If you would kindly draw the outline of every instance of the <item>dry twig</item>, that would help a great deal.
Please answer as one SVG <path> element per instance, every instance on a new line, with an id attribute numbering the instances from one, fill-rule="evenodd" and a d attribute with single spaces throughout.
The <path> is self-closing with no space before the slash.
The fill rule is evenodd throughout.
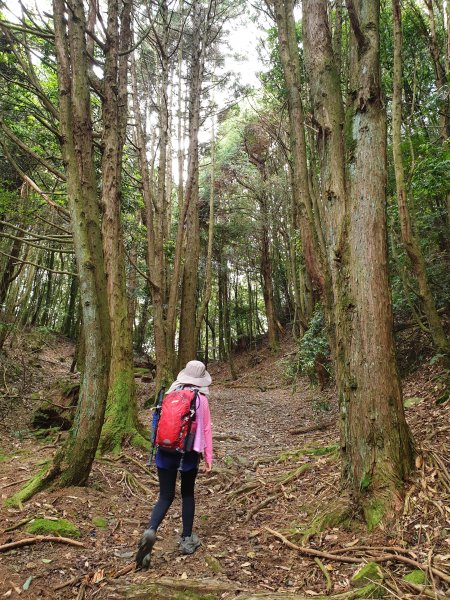
<path id="1" fill-rule="evenodd" d="M 12 549 L 25 546 L 30 545 L 41 542 L 48 542 L 61 543 L 75 546 L 80 547 L 85 547 L 85 544 L 82 543 L 69 538 L 52 536 L 44 536 L 40 535 L 32 538 L 27 538 L 6 544 L 0 546 L 0 552 L 7 552 Z"/>

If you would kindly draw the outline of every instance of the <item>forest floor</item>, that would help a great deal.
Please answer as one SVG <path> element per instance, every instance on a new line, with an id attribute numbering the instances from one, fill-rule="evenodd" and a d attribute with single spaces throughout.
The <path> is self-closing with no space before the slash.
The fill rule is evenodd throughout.
<path id="1" fill-rule="evenodd" d="M 376 528 L 372 533 L 355 515 L 341 523 L 342 506 L 348 506 L 340 485 L 337 414 L 334 389 L 320 391 L 300 377 L 293 388 L 284 375 L 293 346 L 287 341 L 276 357 L 265 349 L 242 353 L 236 359 L 239 380 L 232 382 L 226 364 L 209 364 L 214 384 L 211 388 L 215 462 L 212 473 L 198 475 L 195 529 L 203 544 L 193 556 L 180 556 L 176 548 L 182 514 L 179 494 L 160 529 L 149 571 L 135 571 L 133 562 L 136 546 L 157 496 L 154 473 L 146 473 L 147 453 L 128 447 L 121 456 L 96 460 L 87 487 L 42 492 L 19 508 L 3 506 L 4 500 L 19 488 L 54 453 L 63 436 L 38 439 L 31 429 L 31 415 L 40 401 L 38 391 L 44 390 L 57 380 L 77 379 L 69 374 L 74 348 L 63 338 L 37 334 L 13 340 L 0 370 L 0 492 L 2 503 L 0 510 L 0 545 L 35 537 L 24 530 L 33 518 L 68 519 L 80 529 L 79 546 L 44 541 L 0 552 L 0 598 L 123 598 L 210 598 L 305 598 L 327 593 L 358 596 L 350 580 L 362 563 L 379 559 L 383 578 L 375 593 L 398 598 L 445 597 L 450 579 L 450 418 L 450 402 L 442 398 L 446 383 L 443 372 L 428 362 L 404 379 L 406 413 L 418 450 L 417 468 L 407 487 L 405 508 L 394 526 Z M 422 564 L 428 584 L 424 592 L 416 584 L 403 581 L 403 576 L 415 569 L 414 563 Z M 140 405 L 154 390 L 137 379 Z M 307 555 L 287 543 L 325 553 L 318 557 Z M 325 552 L 355 559 L 346 563 L 326 558 Z M 142 409 L 141 418 L 148 426 L 151 416 L 150 409 Z"/>

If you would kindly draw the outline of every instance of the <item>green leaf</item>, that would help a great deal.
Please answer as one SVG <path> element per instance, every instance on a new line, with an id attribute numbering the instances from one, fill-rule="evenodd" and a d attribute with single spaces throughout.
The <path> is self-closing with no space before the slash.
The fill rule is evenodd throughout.
<path id="1" fill-rule="evenodd" d="M 27 591 L 29 589 L 31 582 L 33 578 L 31 575 L 30 578 L 29 576 L 25 582 L 24 581 L 23 587 L 22 585 L 24 591 Z"/>

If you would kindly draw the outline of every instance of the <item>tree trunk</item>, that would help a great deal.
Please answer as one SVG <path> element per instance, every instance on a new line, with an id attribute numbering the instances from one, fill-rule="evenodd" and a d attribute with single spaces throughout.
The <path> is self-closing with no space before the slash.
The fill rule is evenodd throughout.
<path id="1" fill-rule="evenodd" d="M 124 245 L 120 215 L 121 197 L 123 147 L 125 140 L 128 113 L 127 109 L 128 49 L 131 44 L 131 2 L 125 2 L 120 13 L 118 0 L 108 0 L 107 36 L 108 42 L 105 53 L 105 67 L 102 91 L 102 116 L 103 128 L 102 151 L 102 203 L 104 210 L 102 229 L 111 327 L 111 357 L 109 390 L 101 441 L 101 452 L 112 450 L 119 453 L 124 440 L 132 436 L 135 443 L 142 442 L 137 432 L 144 434 L 144 429 L 138 422 L 133 369 L 132 336 L 128 314 Z"/>
<path id="2" fill-rule="evenodd" d="M 201 326 L 206 313 L 211 296 L 212 284 L 212 260 L 214 229 L 214 209 L 215 163 L 215 136 L 214 115 L 212 118 L 211 145 L 211 165 L 210 188 L 209 218 L 208 233 L 208 244 L 206 262 L 206 266 L 205 279 L 202 302 L 198 310 L 195 333 L 195 339 L 198 340 Z M 207 326 L 206 328 L 206 337 L 207 335 Z"/>
<path id="3" fill-rule="evenodd" d="M 53 275 L 52 271 L 54 267 L 54 262 L 55 256 L 54 252 L 50 252 L 48 258 L 47 267 L 52 270 L 47 271 L 47 278 L 45 292 L 44 308 L 40 320 L 40 324 L 43 326 L 47 326 L 49 321 L 49 314 L 52 302 L 54 302 L 53 293 Z"/>
<path id="4" fill-rule="evenodd" d="M 343 481 L 349 486 L 353 499 L 363 512 L 370 529 L 397 507 L 403 484 L 413 465 L 412 443 L 405 419 L 399 378 L 396 366 L 387 265 L 385 198 L 386 175 L 386 125 L 380 85 L 379 46 L 379 2 L 372 0 L 359 0 L 356 6 L 349 0 L 352 28 L 352 61 L 351 100 L 348 109 L 347 149 L 349 161 L 347 182 L 343 133 L 344 115 L 325 4 L 318 0 L 303 0 L 305 52 L 315 120 L 319 129 L 317 137 L 322 164 L 322 202 L 327 204 L 326 238 L 328 263 L 331 270 L 334 309 L 330 319 L 336 333 L 335 361 L 338 387 L 341 423 L 341 445 L 343 464 Z"/>
<path id="5" fill-rule="evenodd" d="M 73 340 L 75 331 L 75 312 L 76 300 L 79 288 L 78 283 L 78 276 L 71 276 L 69 291 L 69 297 L 66 312 L 62 326 L 62 333 Z M 73 269 L 76 269 L 76 263 L 74 260 L 72 263 Z"/>
<path id="6" fill-rule="evenodd" d="M 71 11 L 66 11 L 64 0 L 54 0 L 53 4 L 60 110 L 61 144 L 67 176 L 67 192 L 72 222 L 74 247 L 80 281 L 80 288 L 87 360 L 85 366 L 76 416 L 66 444 L 56 455 L 50 468 L 46 465 L 39 474 L 11 499 L 11 503 L 23 501 L 50 483 L 57 486 L 82 485 L 87 482 L 101 433 L 108 390 L 110 355 L 110 332 L 107 293 L 93 148 L 93 136 L 91 116 L 88 71 L 85 38 L 85 16 L 82 0 L 74 0 L 71 4 Z"/>
<path id="7" fill-rule="evenodd" d="M 197 341 L 195 337 L 198 266 L 200 245 L 199 232 L 198 193 L 198 136 L 200 125 L 200 103 L 204 66 L 204 15 L 200 3 L 196 0 L 193 7 L 193 33 L 190 68 L 189 111 L 188 175 L 185 191 L 185 202 L 188 206 L 187 221 L 186 253 L 184 265 L 182 285 L 178 358 L 178 365 L 181 369 L 189 360 L 195 359 Z"/>
<path id="8" fill-rule="evenodd" d="M 293 8 L 294 4 L 293 0 L 273 0 L 278 31 L 280 57 L 282 65 L 286 87 L 291 140 L 292 168 L 294 181 L 293 192 L 296 204 L 302 247 L 306 268 L 317 292 L 322 293 L 325 283 L 325 266 L 322 254 L 321 234 L 315 226 L 318 217 L 314 213 L 313 200 L 311 195 L 307 162 L 303 106 L 300 91 L 300 69 L 299 54 L 297 44 Z"/>
<path id="9" fill-rule="evenodd" d="M 173 371 L 171 357 L 168 349 L 171 345 L 168 340 L 170 335 L 169 328 L 165 320 L 164 311 L 164 269 L 162 239 L 161 233 L 162 229 L 162 224 L 156 225 L 159 217 L 154 208 L 157 203 L 152 191 L 150 175 L 147 160 L 147 150 L 146 137 L 139 104 L 136 67 L 134 62 L 132 66 L 133 107 L 136 126 L 135 128 L 138 151 L 139 168 L 142 180 L 142 191 L 145 208 L 145 223 L 147 230 L 147 258 L 148 278 L 153 306 L 153 325 L 156 360 L 157 367 L 156 374 L 156 389 L 173 381 Z M 172 301 L 170 298 L 168 312 Z M 155 233 L 159 226 L 159 234 Z M 173 278 L 177 276 L 174 272 Z"/>
<path id="10" fill-rule="evenodd" d="M 272 266 L 271 262 L 269 242 L 268 219 L 267 197 L 263 195 L 259 197 L 262 221 L 261 240 L 261 272 L 263 284 L 263 292 L 268 330 L 268 343 L 269 347 L 272 351 L 276 351 L 278 347 L 277 333 L 274 304 L 273 291 Z"/>
<path id="11" fill-rule="evenodd" d="M 392 112 L 392 122 L 393 154 L 398 207 L 402 241 L 411 263 L 412 269 L 417 280 L 419 297 L 430 328 L 430 332 L 436 349 L 448 361 L 450 357 L 450 346 L 435 305 L 429 284 L 424 259 L 419 242 L 414 231 L 408 204 L 401 147 L 402 105 L 402 48 L 401 9 L 399 0 L 393 0 L 392 4 L 394 23 L 394 62 Z"/>

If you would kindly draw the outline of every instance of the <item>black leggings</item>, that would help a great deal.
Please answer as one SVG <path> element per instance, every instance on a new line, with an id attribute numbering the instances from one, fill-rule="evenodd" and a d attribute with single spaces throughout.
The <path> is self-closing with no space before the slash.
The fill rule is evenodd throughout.
<path id="1" fill-rule="evenodd" d="M 173 501 L 175 496 L 175 487 L 178 470 L 172 469 L 164 469 L 158 468 L 158 474 L 160 489 L 160 494 L 151 514 L 149 525 L 148 527 L 156 531 L 165 516 Z M 185 472 L 181 471 L 182 520 L 183 526 L 183 530 L 182 537 L 186 537 L 191 536 L 195 511 L 195 505 L 194 490 L 196 477 L 198 472 L 197 468 Z"/>

